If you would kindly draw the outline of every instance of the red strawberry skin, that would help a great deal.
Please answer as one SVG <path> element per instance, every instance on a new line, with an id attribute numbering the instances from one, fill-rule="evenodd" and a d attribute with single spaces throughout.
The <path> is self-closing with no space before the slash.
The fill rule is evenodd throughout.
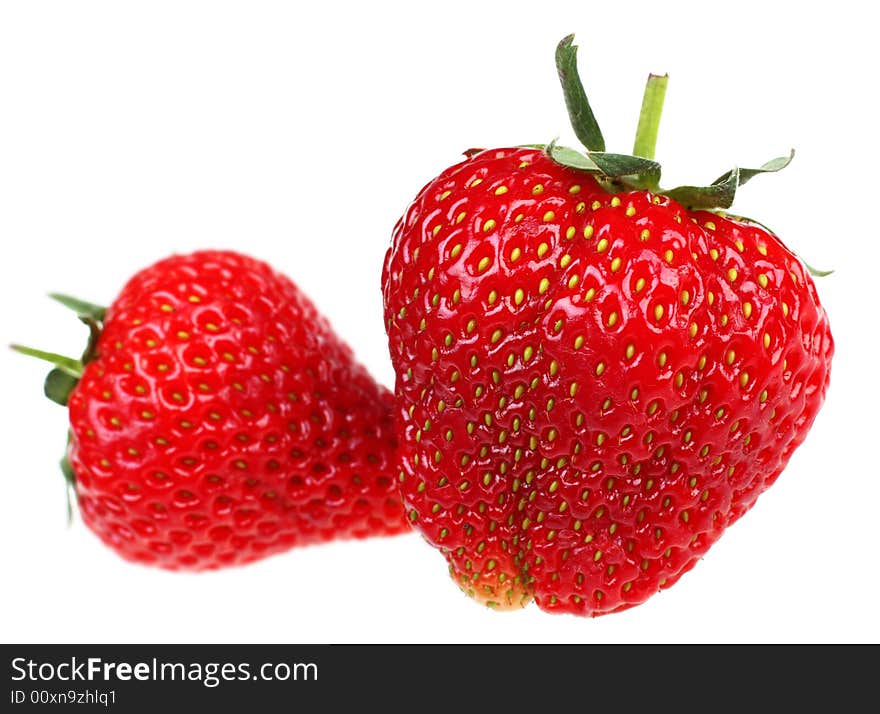
<path id="1" fill-rule="evenodd" d="M 290 548 L 334 539 L 396 534 L 407 528 L 393 476 L 394 441 L 391 394 L 374 381 L 297 286 L 263 262 L 233 252 L 203 251 L 166 258 L 133 276 L 108 309 L 96 354 L 69 398 L 70 438 L 69 453 L 81 515 L 86 525 L 123 558 L 170 569 L 201 570 L 243 564 Z"/>
<path id="2" fill-rule="evenodd" d="M 628 609 L 675 583 L 777 478 L 810 428 L 827 392 L 834 343 L 810 274 L 777 237 L 758 225 L 707 211 L 690 212 L 670 198 L 645 191 L 608 192 L 588 174 L 556 164 L 538 149 L 485 150 L 444 171 L 424 187 L 395 228 L 382 275 L 386 325 L 396 380 L 400 478 L 408 516 L 427 541 L 443 553 L 463 591 L 497 608 L 519 607 L 534 599 L 543 610 L 593 616 Z"/>

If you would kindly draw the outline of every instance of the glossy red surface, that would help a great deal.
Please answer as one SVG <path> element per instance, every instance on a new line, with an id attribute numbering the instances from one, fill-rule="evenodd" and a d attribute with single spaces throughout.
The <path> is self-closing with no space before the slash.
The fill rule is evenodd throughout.
<path id="1" fill-rule="evenodd" d="M 443 172 L 422 190 L 396 226 L 384 266 L 383 289 L 390 354 L 397 374 L 399 468 L 407 512 L 429 543 L 444 552 L 454 577 L 469 595 L 498 607 L 517 607 L 534 598 L 542 609 L 596 616 L 634 606 L 677 581 L 780 475 L 794 449 L 805 437 L 826 393 L 833 347 L 829 324 L 810 277 L 793 253 L 763 228 L 704 211 L 691 213 L 670 199 L 638 190 L 609 194 L 588 174 L 557 165 L 536 149 L 502 149 L 481 152 Z"/>

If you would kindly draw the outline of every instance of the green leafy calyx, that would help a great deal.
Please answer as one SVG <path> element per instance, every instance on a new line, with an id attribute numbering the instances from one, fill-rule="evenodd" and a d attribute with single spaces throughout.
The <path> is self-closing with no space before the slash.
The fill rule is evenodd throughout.
<path id="1" fill-rule="evenodd" d="M 578 73 L 576 57 L 577 46 L 573 44 L 574 35 L 568 35 L 558 43 L 556 51 L 556 66 L 571 124 L 575 134 L 586 150 L 582 151 L 556 145 L 554 141 L 543 147 L 553 160 L 565 166 L 592 173 L 611 190 L 642 189 L 671 197 L 689 209 L 724 209 L 732 205 L 737 189 L 758 174 L 776 172 L 788 165 L 793 157 L 794 152 L 767 162 L 757 169 L 735 167 L 706 186 L 690 185 L 667 189 L 660 188 L 661 166 L 653 159 L 668 80 L 668 75 L 649 75 L 645 88 L 632 154 L 606 153 L 604 138 L 593 113 Z"/>

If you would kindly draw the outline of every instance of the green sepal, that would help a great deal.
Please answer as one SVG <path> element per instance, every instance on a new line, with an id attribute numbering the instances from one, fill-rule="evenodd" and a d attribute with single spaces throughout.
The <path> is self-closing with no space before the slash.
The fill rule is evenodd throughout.
<path id="1" fill-rule="evenodd" d="M 44 393 L 46 397 L 55 403 L 67 407 L 70 394 L 79 382 L 78 379 L 69 373 L 59 368 L 54 368 L 48 373 L 44 382 Z"/>
<path id="2" fill-rule="evenodd" d="M 56 293 L 50 293 L 49 297 L 75 312 L 81 318 L 91 319 L 96 322 L 103 322 L 106 315 L 106 308 L 68 295 Z"/>
<path id="3" fill-rule="evenodd" d="M 738 169 L 738 182 L 737 186 L 742 186 L 755 176 L 759 174 L 776 172 L 781 170 L 790 164 L 794 156 L 794 149 L 792 149 L 788 156 L 777 157 L 763 164 L 760 168 L 754 169 L 742 168 Z M 729 182 L 731 172 L 727 172 L 714 181 L 712 185 Z"/>
<path id="4" fill-rule="evenodd" d="M 590 151 L 587 155 L 599 168 L 604 175 L 610 178 L 634 178 L 641 184 L 648 186 L 656 187 L 659 182 L 661 171 L 661 167 L 659 163 L 643 157 L 621 154 Z"/>
<path id="5" fill-rule="evenodd" d="M 825 277 L 835 272 L 834 270 L 822 270 L 815 268 L 805 261 L 801 260 L 807 269 L 811 276 L 816 277 Z"/>
<path id="6" fill-rule="evenodd" d="M 81 378 L 83 371 L 83 365 L 81 361 L 61 355 L 16 344 L 11 344 L 10 348 L 22 354 L 46 361 L 54 365 L 58 369 L 77 379 Z"/>
<path id="7" fill-rule="evenodd" d="M 49 297 L 75 312 L 78 317 L 89 329 L 89 337 L 82 358 L 78 360 L 62 355 L 16 344 L 10 345 L 11 349 L 25 355 L 46 361 L 54 365 L 44 380 L 43 392 L 52 402 L 67 407 L 70 395 L 82 376 L 85 364 L 95 358 L 97 345 L 106 315 L 107 308 L 63 294 L 51 293 Z M 66 449 L 58 464 L 64 477 L 66 486 L 67 525 L 72 525 L 74 512 L 74 502 L 76 498 L 75 475 Z M 68 449 L 71 441 L 71 433 L 68 429 L 67 443 Z"/>
<path id="8" fill-rule="evenodd" d="M 556 145 L 554 141 L 551 144 L 535 147 L 543 149 L 552 160 L 561 165 L 579 170 L 595 173 L 601 173 L 599 166 L 594 162 L 584 153 L 568 147 L 560 146 Z"/>
<path id="9" fill-rule="evenodd" d="M 735 168 L 726 174 L 724 179 L 705 187 L 691 186 L 681 186 L 670 190 L 662 191 L 663 194 L 677 201 L 689 209 L 700 209 L 727 208 L 732 205 L 739 182 L 739 169 Z"/>
<path id="10" fill-rule="evenodd" d="M 607 179 L 629 178 L 634 186 L 649 188 L 657 187 L 662 169 L 658 163 L 641 157 L 613 153 L 589 151 L 585 153 L 552 143 L 543 148 L 553 161 L 567 167 L 598 174 Z"/>
<path id="11" fill-rule="evenodd" d="M 705 187 L 689 186 L 683 186 L 660 192 L 691 209 L 722 209 L 729 208 L 733 203 L 737 189 L 758 174 L 777 172 L 788 166 L 795 154 L 792 149 L 788 156 L 778 157 L 767 162 L 759 168 L 754 169 L 736 167 L 722 175 L 711 184 Z"/>
<path id="12" fill-rule="evenodd" d="M 75 474 L 66 450 L 63 456 L 59 463 L 60 469 L 64 477 L 66 486 L 66 497 L 67 517 L 68 527 L 73 523 L 73 504 L 76 497 L 75 484 Z M 68 432 L 68 447 L 70 442 L 70 432 Z"/>
<path id="13" fill-rule="evenodd" d="M 558 43 L 555 55 L 556 67 L 572 127 L 577 138 L 590 151 L 605 151 L 605 143 L 602 133 L 591 108 L 577 69 L 577 46 L 573 44 L 574 34 L 569 34 Z"/>

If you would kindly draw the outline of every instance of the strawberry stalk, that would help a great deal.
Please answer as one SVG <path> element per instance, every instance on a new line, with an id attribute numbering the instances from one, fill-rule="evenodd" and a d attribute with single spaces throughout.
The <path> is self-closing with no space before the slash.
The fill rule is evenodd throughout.
<path id="1" fill-rule="evenodd" d="M 659 131 L 659 127 L 668 81 L 668 75 L 660 75 L 650 74 L 647 80 L 638 122 L 633 151 L 633 155 L 653 160 Z"/>

